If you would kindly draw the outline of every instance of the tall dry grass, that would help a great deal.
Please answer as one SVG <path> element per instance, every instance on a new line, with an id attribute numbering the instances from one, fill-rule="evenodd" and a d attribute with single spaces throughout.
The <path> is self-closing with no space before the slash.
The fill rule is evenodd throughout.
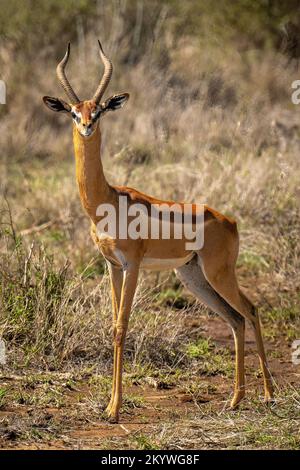
<path id="1" fill-rule="evenodd" d="M 96 23 L 88 30 L 79 20 L 72 34 L 74 38 L 68 72 L 71 81 L 81 98 L 88 98 L 96 88 L 101 72 L 96 40 L 99 36 L 116 68 L 108 93 L 127 91 L 132 95 L 125 109 L 104 118 L 101 125 L 103 134 L 102 157 L 109 182 L 128 185 L 161 198 L 204 202 L 236 218 L 239 224 L 241 247 L 238 269 L 242 285 L 253 299 L 266 310 L 295 311 L 299 301 L 299 142 L 300 138 L 299 109 L 291 103 L 291 84 L 298 74 L 280 53 L 271 48 L 239 48 L 237 42 L 226 42 L 223 48 L 219 42 L 173 32 L 166 7 L 156 8 L 151 33 L 143 28 L 141 6 L 133 10 L 131 32 L 123 9 L 116 8 L 108 26 Z M 27 58 L 20 46 L 8 39 L 0 44 L 0 61 L 8 87 L 8 105 L 1 112 L 0 128 L 1 142 L 1 189 L 9 202 L 10 212 L 4 199 L 1 214 L 1 298 L 0 311 L 1 333 L 28 359 L 44 357 L 45 364 L 60 364 L 68 358 L 102 358 L 105 364 L 110 350 L 110 308 L 105 270 L 88 236 L 88 222 L 80 207 L 74 175 L 71 124 L 67 117 L 52 114 L 43 108 L 42 95 L 64 96 L 55 76 L 55 66 L 64 50 L 66 40 L 29 52 Z M 169 313 L 158 321 L 159 312 L 166 307 L 151 308 L 147 302 L 135 310 L 128 350 L 157 364 L 157 354 L 163 362 L 169 353 L 165 351 L 164 338 L 168 338 L 168 348 L 175 349 L 177 361 L 183 353 L 177 344 L 185 330 L 183 317 Z M 150 295 L 157 278 L 146 276 L 144 281 Z M 293 323 L 289 336 L 294 338 L 296 329 Z M 11 215 L 15 233 L 13 237 Z M 36 247 L 31 250 L 32 240 Z"/>

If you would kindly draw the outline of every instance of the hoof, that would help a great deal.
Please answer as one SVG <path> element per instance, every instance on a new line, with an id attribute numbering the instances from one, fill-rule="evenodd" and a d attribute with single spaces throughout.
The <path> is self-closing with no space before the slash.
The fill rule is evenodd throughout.
<path id="1" fill-rule="evenodd" d="M 109 416 L 107 420 L 108 420 L 109 423 L 113 424 L 117 424 L 119 421 L 119 416 L 117 415 L 113 415 Z"/>
<path id="2" fill-rule="evenodd" d="M 266 395 L 265 395 L 264 399 L 264 403 L 268 406 L 269 406 L 275 403 L 275 399 L 274 399 L 273 395 L 268 394 Z"/>
<path id="3" fill-rule="evenodd" d="M 110 405 L 109 404 L 104 412 L 104 416 L 105 418 L 108 422 L 113 424 L 118 423 L 119 419 L 119 416 L 118 412 L 112 410 L 112 406 Z"/>
<path id="4" fill-rule="evenodd" d="M 246 392 L 242 391 L 234 395 L 233 399 L 232 400 L 230 405 L 230 409 L 234 410 L 235 409 L 236 409 L 241 401 L 244 397 Z"/>

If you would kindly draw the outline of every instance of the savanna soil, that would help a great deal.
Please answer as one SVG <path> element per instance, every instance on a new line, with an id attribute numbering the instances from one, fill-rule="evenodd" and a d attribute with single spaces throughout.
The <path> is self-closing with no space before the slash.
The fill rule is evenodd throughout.
<path id="1" fill-rule="evenodd" d="M 243 449 L 300 448 L 299 424 L 300 414 L 299 380 L 300 368 L 291 362 L 291 350 L 284 338 L 278 338 L 275 343 L 266 342 L 270 365 L 276 386 L 275 402 L 267 407 L 263 402 L 262 378 L 258 368 L 253 334 L 248 327 L 246 338 L 247 394 L 239 409 L 234 411 L 228 410 L 233 388 L 233 379 L 222 374 L 207 373 L 196 377 L 191 373 L 189 380 L 172 379 L 172 375 L 158 378 L 127 373 L 125 377 L 125 390 L 123 411 L 118 424 L 110 424 L 105 420 L 103 412 L 108 398 L 110 383 L 107 375 L 102 375 L 99 369 L 77 368 L 64 372 L 29 370 L 14 374 L 7 370 L 3 371 L 0 381 L 0 389 L 8 391 L 3 398 L 0 413 L 0 449 L 162 449 Z M 199 320 L 206 335 L 213 338 L 218 347 L 228 348 L 233 360 L 234 354 L 231 333 L 219 318 L 209 318 L 194 320 L 194 328 Z"/>

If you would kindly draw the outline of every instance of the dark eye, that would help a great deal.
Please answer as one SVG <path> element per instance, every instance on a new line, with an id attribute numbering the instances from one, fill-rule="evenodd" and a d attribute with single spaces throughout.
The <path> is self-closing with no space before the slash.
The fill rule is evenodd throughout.
<path id="1" fill-rule="evenodd" d="M 73 110 L 71 113 L 73 119 L 78 123 L 80 123 L 80 118 Z"/>

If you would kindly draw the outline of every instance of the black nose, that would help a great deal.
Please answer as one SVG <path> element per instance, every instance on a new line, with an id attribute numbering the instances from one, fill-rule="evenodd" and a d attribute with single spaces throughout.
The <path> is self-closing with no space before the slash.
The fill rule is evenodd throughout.
<path id="1" fill-rule="evenodd" d="M 92 123 L 87 124 L 83 123 L 83 127 L 87 127 L 87 129 L 90 129 L 92 127 Z"/>

